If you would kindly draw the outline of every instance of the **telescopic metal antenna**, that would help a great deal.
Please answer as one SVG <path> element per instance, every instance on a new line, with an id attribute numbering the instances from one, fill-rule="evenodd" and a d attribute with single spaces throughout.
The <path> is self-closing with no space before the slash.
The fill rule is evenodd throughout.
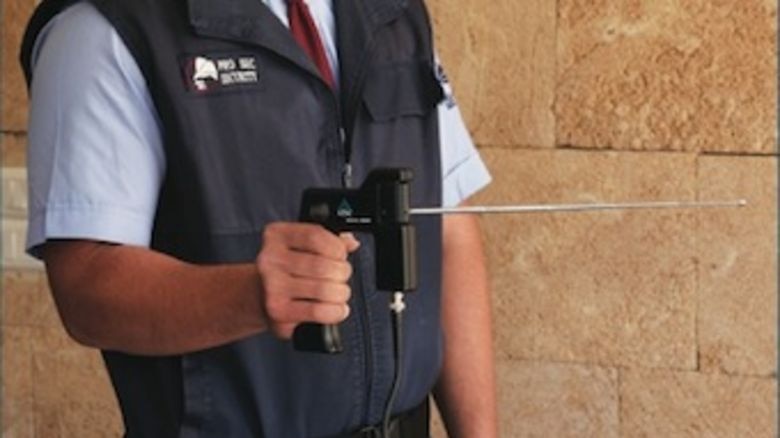
<path id="1" fill-rule="evenodd" d="M 583 203 L 561 204 L 532 204 L 480 206 L 421 208 L 411 208 L 408 214 L 415 215 L 475 214 L 527 213 L 560 212 L 576 212 L 618 210 L 659 209 L 697 209 L 720 208 L 737 208 L 747 206 L 747 201 L 743 199 L 728 201 L 668 201 L 646 202 L 616 203 Z"/>

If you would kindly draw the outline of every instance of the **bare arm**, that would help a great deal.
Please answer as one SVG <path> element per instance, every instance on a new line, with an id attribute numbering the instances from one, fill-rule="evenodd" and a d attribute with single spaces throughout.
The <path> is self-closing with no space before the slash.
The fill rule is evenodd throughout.
<path id="1" fill-rule="evenodd" d="M 266 228 L 263 247 L 255 264 L 204 266 L 186 263 L 166 255 L 144 248 L 85 241 L 49 241 L 43 248 L 43 255 L 56 304 L 66 328 L 74 339 L 89 346 L 138 354 L 157 355 L 177 354 L 213 347 L 270 329 L 283 338 L 289 338 L 295 326 L 302 321 L 333 323 L 341 322 L 348 314 L 346 305 L 350 292 L 346 282 L 351 274 L 351 268 L 346 260 L 347 253 L 357 248 L 357 242 L 350 236 L 339 239 L 319 226 L 301 224 L 276 224 Z"/>
<path id="2" fill-rule="evenodd" d="M 472 437 L 493 438 L 497 436 L 497 422 L 494 363 L 492 346 L 491 305 L 479 224 L 475 217 L 466 215 L 453 215 L 444 218 L 443 227 L 443 285 L 442 312 L 445 346 L 443 370 L 434 392 L 436 400 L 450 436 L 454 438 Z"/>

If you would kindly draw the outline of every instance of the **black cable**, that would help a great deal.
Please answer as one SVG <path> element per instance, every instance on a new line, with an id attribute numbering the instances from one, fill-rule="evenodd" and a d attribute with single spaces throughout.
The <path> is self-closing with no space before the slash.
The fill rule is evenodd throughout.
<path id="1" fill-rule="evenodd" d="M 402 354 L 403 345 L 402 340 L 402 314 L 405 306 L 403 302 L 403 292 L 396 292 L 394 295 L 394 300 L 390 306 L 392 319 L 393 329 L 394 361 L 395 364 L 394 375 L 390 394 L 385 405 L 382 427 L 382 438 L 390 438 L 390 422 L 393 405 L 397 396 L 402 378 L 403 355 Z"/>

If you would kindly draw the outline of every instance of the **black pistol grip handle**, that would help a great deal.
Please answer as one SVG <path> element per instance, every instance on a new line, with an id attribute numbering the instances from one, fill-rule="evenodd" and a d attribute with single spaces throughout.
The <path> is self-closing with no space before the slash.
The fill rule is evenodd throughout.
<path id="1" fill-rule="evenodd" d="M 310 189 L 305 191 L 303 196 L 299 220 L 305 222 L 319 224 L 335 234 L 349 229 L 336 214 L 336 207 L 341 200 L 345 198 L 352 199 L 357 191 L 344 189 Z M 294 348 L 299 351 L 333 354 L 340 354 L 344 350 L 338 325 L 327 325 L 309 322 L 298 325 L 294 331 L 292 340 Z"/>
<path id="2" fill-rule="evenodd" d="M 341 353 L 343 350 L 343 345 L 341 340 L 339 326 L 337 325 L 328 325 L 313 323 L 302 323 L 295 328 L 293 335 L 293 345 L 296 350 L 300 351 L 315 352 L 331 354 Z"/>

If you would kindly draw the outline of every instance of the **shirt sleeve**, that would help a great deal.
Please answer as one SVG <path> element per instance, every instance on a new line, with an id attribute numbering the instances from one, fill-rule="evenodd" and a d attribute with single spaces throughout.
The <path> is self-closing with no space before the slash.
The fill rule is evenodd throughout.
<path id="1" fill-rule="evenodd" d="M 88 3 L 80 2 L 64 11 L 51 22 L 38 38 L 35 48 L 28 141 L 29 219 L 27 250 L 33 256 L 37 255 L 36 248 L 48 239 L 83 239 L 144 246 L 149 246 L 159 190 L 165 165 L 159 121 L 140 69 L 114 29 L 102 15 Z"/>
<path id="2" fill-rule="evenodd" d="M 436 76 L 440 83 L 444 92 L 444 98 L 437 108 L 439 122 L 442 174 L 443 206 L 448 207 L 456 206 L 490 183 L 491 177 L 489 172 L 481 158 L 465 125 L 459 108 L 453 96 L 452 88 L 443 69 L 437 59 L 436 66 Z"/>

